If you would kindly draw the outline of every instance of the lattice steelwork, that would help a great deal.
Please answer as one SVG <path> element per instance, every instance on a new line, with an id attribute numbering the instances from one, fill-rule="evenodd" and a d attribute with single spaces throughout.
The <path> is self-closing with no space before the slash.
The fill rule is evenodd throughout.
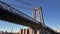
<path id="1" fill-rule="evenodd" d="M 32 21 L 38 24 L 39 24 L 39 21 L 38 21 L 27 15 L 16 9 L 5 3 L 1 1 L 0 2 L 0 8 L 5 9 L 3 10 L 8 10 L 8 11 L 18 15 L 20 16 L 24 16 L 23 17 Z"/>
<path id="2" fill-rule="evenodd" d="M 48 33 L 47 34 L 50 33 L 50 34 L 56 34 L 57 32 L 54 31 L 48 27 L 43 27 L 40 29 L 39 27 L 41 25 L 40 22 L 32 18 L 33 18 L 10 6 L 11 6 L 5 3 L 0 0 L 0 9 L 7 10 L 7 12 L 10 12 L 19 16 L 21 16 L 27 19 L 28 20 L 38 24 L 37 28 L 39 28 L 38 31 L 37 31 L 38 33 L 37 33 L 38 34 L 39 32 L 42 32 L 42 34 L 45 34 L 45 33 L 43 33 L 43 31 Z M 43 29 L 45 29 L 43 30 Z M 31 24 L 30 24 L 31 25 Z M 33 26 L 34 27 L 34 26 Z M 41 29 L 42 29 L 42 30 Z M 41 31 L 40 30 L 41 30 Z M 47 31 L 48 31 L 48 32 Z"/>

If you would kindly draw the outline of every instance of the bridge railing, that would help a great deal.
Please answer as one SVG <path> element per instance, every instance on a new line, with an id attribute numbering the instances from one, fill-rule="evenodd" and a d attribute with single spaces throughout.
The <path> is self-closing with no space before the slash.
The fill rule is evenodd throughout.
<path id="1" fill-rule="evenodd" d="M 27 15 L 20 11 L 7 4 L 1 1 L 0 2 L 0 8 L 4 8 L 2 9 L 7 10 L 10 12 L 15 13 L 13 14 L 18 14 L 19 16 L 23 16 L 24 18 L 29 19 L 29 20 L 34 22 L 38 24 L 40 23 L 40 22 Z"/>

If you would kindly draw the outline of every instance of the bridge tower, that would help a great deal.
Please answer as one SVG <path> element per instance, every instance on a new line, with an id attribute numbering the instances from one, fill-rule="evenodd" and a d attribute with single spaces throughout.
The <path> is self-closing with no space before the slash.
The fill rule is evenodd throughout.
<path id="1" fill-rule="evenodd" d="M 45 26 L 45 25 L 42 12 L 42 7 L 37 7 L 33 9 L 33 19 L 37 19 L 35 18 L 38 16 L 39 20 L 41 24 Z M 36 16 L 36 12 L 38 12 L 38 15 L 37 15 Z"/>

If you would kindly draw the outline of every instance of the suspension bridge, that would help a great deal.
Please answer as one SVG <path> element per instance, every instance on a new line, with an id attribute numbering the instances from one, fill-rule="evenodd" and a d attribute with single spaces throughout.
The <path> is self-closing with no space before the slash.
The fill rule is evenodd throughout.
<path id="1" fill-rule="evenodd" d="M 35 33 L 35 34 L 57 34 L 57 32 L 53 31 L 54 30 L 43 24 L 42 24 L 42 22 L 40 22 L 35 19 L 23 13 L 24 13 L 16 9 L 17 9 L 1 1 L 0 1 L 0 18 L 1 20 L 5 20 L 5 21 L 11 22 L 11 23 L 19 24 L 19 25 L 25 25 L 25 26 L 29 26 L 30 28 L 35 29 L 36 32 L 38 33 Z M 35 12 L 33 16 L 35 16 Z M 41 20 L 42 20 L 42 17 L 41 17 Z M 41 31 L 42 33 L 40 33 Z M 40 13 L 39 14 L 40 14 Z M 42 15 L 41 15 L 42 16 Z"/>

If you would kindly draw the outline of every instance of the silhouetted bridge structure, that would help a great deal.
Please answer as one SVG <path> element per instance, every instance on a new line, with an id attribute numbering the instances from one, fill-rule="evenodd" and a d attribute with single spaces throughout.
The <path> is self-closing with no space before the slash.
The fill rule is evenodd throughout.
<path id="1" fill-rule="evenodd" d="M 38 21 L 29 16 L 18 10 L 5 3 L 1 1 L 0 2 L 0 19 L 3 20 L 8 21 L 12 23 L 19 24 L 31 27 L 31 28 L 41 30 L 46 31 L 46 30 L 53 33 L 55 33 L 53 30 L 48 27 L 43 27 L 43 25 Z M 45 30 L 43 30 L 44 28 Z"/>
<path id="2" fill-rule="evenodd" d="M 0 19 L 12 22 L 13 23 L 20 24 L 28 26 L 37 28 L 41 26 L 42 26 L 39 21 L 38 21 L 27 15 L 16 9 L 12 7 L 7 4 L 4 3 L 0 1 Z"/>

